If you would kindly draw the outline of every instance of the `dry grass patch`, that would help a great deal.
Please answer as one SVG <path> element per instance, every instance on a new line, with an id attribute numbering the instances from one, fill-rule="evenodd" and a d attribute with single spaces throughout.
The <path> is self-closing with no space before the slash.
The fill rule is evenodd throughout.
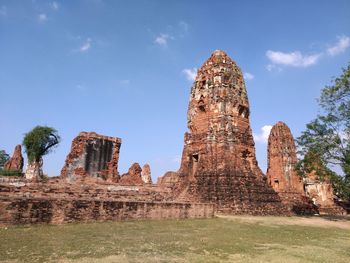
<path id="1" fill-rule="evenodd" d="M 350 230 L 350 216 L 323 216 L 301 217 L 296 216 L 292 217 L 282 217 L 264 216 L 266 217 L 260 216 L 236 216 L 222 215 L 218 215 L 218 217 L 230 220 L 237 220 L 243 223 L 256 223 L 262 225 L 270 226 L 293 225 L 303 226 L 318 227 L 326 228 L 333 227 L 346 229 Z"/>
<path id="2" fill-rule="evenodd" d="M 348 221 L 341 221 L 339 226 L 321 224 L 318 218 L 304 218 L 259 217 L 223 217 L 225 218 L 180 220 L 108 222 L 87 224 L 74 224 L 54 226 L 47 225 L 0 228 L 0 259 L 4 262 L 255 262 L 349 262 L 350 254 L 350 231 L 347 227 Z"/>

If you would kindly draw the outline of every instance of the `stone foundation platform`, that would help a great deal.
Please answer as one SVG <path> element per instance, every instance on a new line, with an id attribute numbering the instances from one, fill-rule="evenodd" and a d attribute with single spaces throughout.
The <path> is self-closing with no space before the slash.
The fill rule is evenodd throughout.
<path id="1" fill-rule="evenodd" d="M 0 182 L 0 225 L 33 224 L 45 223 L 54 224 L 77 222 L 108 221 L 116 221 L 134 219 L 169 219 L 198 218 L 208 218 L 214 216 L 215 208 L 215 204 L 178 201 L 174 201 L 169 198 L 169 190 L 153 186 L 123 186 L 115 184 L 98 184 L 89 182 L 85 183 L 83 182 L 71 184 L 67 183 L 63 180 L 51 178 L 46 182 L 39 182 L 35 183 L 19 178 L 3 178 Z"/>
<path id="2" fill-rule="evenodd" d="M 0 197 L 0 225 L 31 224 L 38 224 L 42 223 L 57 224 L 77 222 L 109 221 L 116 221 L 134 219 L 174 219 L 197 218 L 209 218 L 214 216 L 214 204 L 208 204 L 183 203 L 167 202 L 149 202 L 131 201 L 109 200 L 87 199 L 61 199 L 39 198 L 8 198 Z"/>

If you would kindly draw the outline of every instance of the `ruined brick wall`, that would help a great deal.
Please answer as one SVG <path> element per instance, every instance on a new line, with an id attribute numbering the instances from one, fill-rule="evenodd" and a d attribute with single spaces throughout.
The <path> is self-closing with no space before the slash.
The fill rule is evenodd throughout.
<path id="1" fill-rule="evenodd" d="M 299 176 L 295 170 L 295 166 L 297 162 L 296 148 L 293 136 L 289 128 L 284 122 L 279 122 L 272 127 L 268 140 L 268 163 L 267 176 L 269 184 L 278 192 L 294 191 L 304 195 L 304 190 L 302 178 Z"/>
<path id="2" fill-rule="evenodd" d="M 149 164 L 145 164 L 142 169 L 141 177 L 144 183 L 148 184 L 152 184 L 151 169 Z"/>
<path id="3" fill-rule="evenodd" d="M 81 132 L 72 142 L 71 150 L 66 159 L 65 164 L 61 172 L 61 177 L 70 179 L 87 176 L 96 177 L 100 177 L 104 179 L 115 181 L 119 180 L 118 166 L 119 154 L 121 143 L 121 139 L 116 137 L 110 137 L 97 134 L 93 132 Z"/>
<path id="4" fill-rule="evenodd" d="M 328 206 L 334 204 L 333 197 L 333 188 L 330 182 L 324 181 L 326 182 L 322 182 L 318 180 L 310 180 L 306 179 L 306 187 L 305 185 L 307 196 L 308 196 L 313 200 L 316 205 L 324 205 Z"/>
<path id="5" fill-rule="evenodd" d="M 4 170 L 13 171 L 17 171 L 22 172 L 23 168 L 24 160 L 22 154 L 21 145 L 16 145 L 14 152 L 12 156 L 4 165 Z"/>
<path id="6" fill-rule="evenodd" d="M 236 63 L 224 52 L 217 49 L 198 71 L 196 78 L 191 90 L 188 112 L 188 124 L 189 132 L 185 134 L 185 142 L 180 169 L 178 173 L 180 182 L 176 190 L 179 199 L 187 199 L 204 202 L 216 202 L 220 210 L 233 213 L 252 213 L 256 214 L 287 213 L 282 206 L 279 197 L 266 182 L 256 160 L 255 147 L 249 120 L 249 103 L 242 73 Z"/>
<path id="7" fill-rule="evenodd" d="M 65 199 L 43 198 L 8 198 L 0 197 L 0 225 L 25 224 L 34 224 L 43 223 L 58 224 L 76 222 L 82 222 L 135 219 L 157 219 L 206 218 L 214 216 L 214 205 L 210 204 L 179 203 L 169 202 L 150 202 L 130 201 L 110 200 L 88 199 Z"/>
<path id="8" fill-rule="evenodd" d="M 114 220 L 135 219 L 190 218 L 212 217 L 216 207 L 212 204 L 203 204 L 184 202 L 174 202 L 170 191 L 166 188 L 161 188 L 153 185 L 123 186 L 117 183 L 101 180 L 97 183 L 89 180 L 83 180 L 78 183 L 74 182 L 70 183 L 60 177 L 50 178 L 46 181 L 36 181 L 26 180 L 22 177 L 16 178 L 0 177 L 0 224 L 21 224 L 50 223 L 55 224 L 73 222 L 80 222 Z"/>
<path id="9" fill-rule="evenodd" d="M 161 187 L 166 187 L 173 188 L 179 181 L 179 177 L 178 173 L 170 171 L 167 171 L 163 176 L 159 177 L 158 177 L 157 181 L 157 185 Z"/>
<path id="10" fill-rule="evenodd" d="M 142 170 L 139 164 L 138 163 L 134 163 L 128 170 L 128 172 L 122 175 L 119 181 L 119 184 L 124 185 L 143 185 L 144 183 L 143 179 L 142 181 L 142 175 L 141 177 Z"/>
<path id="11" fill-rule="evenodd" d="M 346 210 L 337 204 L 334 199 L 333 188 L 331 182 L 327 178 L 323 181 L 318 179 L 314 171 L 309 173 L 305 180 L 305 188 L 306 196 L 308 196 L 318 208 L 320 214 L 330 214 L 339 215 L 346 214 Z"/>

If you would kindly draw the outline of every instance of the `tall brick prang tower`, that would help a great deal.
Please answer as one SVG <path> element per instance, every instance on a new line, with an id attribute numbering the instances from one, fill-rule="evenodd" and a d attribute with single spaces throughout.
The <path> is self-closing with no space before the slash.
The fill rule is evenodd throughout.
<path id="1" fill-rule="evenodd" d="M 249 104 L 242 72 L 235 62 L 224 52 L 217 49 L 198 71 L 196 78 L 191 90 L 188 112 L 188 124 L 189 132 L 185 134 L 185 143 L 179 175 L 179 183 L 177 188 L 178 198 L 190 198 L 203 202 L 217 202 L 220 211 L 234 213 L 268 214 L 275 213 L 281 214 L 283 209 L 279 197 L 267 183 L 257 163 L 253 138 L 249 120 Z"/>
<path id="2" fill-rule="evenodd" d="M 297 159 L 296 148 L 292 134 L 289 128 L 284 122 L 279 122 L 272 127 L 268 140 L 268 165 L 267 176 L 269 184 L 278 192 L 285 192 L 292 191 L 297 192 L 304 195 L 304 187 L 302 179 L 297 173 L 295 169 L 295 165 L 297 164 Z"/>

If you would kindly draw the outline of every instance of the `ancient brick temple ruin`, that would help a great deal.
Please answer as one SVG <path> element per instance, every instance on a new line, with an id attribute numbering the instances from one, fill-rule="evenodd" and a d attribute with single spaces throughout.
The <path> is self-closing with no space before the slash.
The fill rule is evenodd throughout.
<path id="1" fill-rule="evenodd" d="M 322 168 L 323 166 L 321 162 L 318 158 L 312 158 L 314 161 L 312 165 L 307 165 L 306 169 L 308 172 L 306 178 L 304 178 L 304 183 L 305 193 L 308 198 L 312 200 L 313 203 L 317 205 L 320 214 L 344 214 L 344 209 L 339 204 L 335 202 L 333 192 L 333 188 L 329 176 L 325 175 L 322 179 L 317 175 L 316 169 L 324 170 Z M 306 154 L 310 155 L 311 153 Z"/>
<path id="2" fill-rule="evenodd" d="M 305 196 L 304 185 L 302 177 L 298 175 L 295 169 L 297 162 L 296 148 L 293 136 L 288 126 L 284 122 L 279 122 L 273 126 L 270 132 L 268 140 L 268 159 L 267 178 L 269 183 L 279 195 L 281 198 L 283 203 L 293 211 L 298 214 L 307 213 L 317 213 L 317 208 L 308 197 Z"/>
<path id="3" fill-rule="evenodd" d="M 119 179 L 118 166 L 119 154 L 121 143 L 121 138 L 104 136 L 93 132 L 81 132 L 73 141 L 70 153 L 67 157 L 65 164 L 61 172 L 61 177 L 72 179 L 81 179 L 86 176 L 99 177 L 117 182 Z"/>
<path id="4" fill-rule="evenodd" d="M 122 185 L 142 185 L 146 183 L 142 180 L 142 170 L 139 164 L 138 163 L 134 163 L 128 170 L 128 172 L 122 175 L 122 176 L 119 183 Z"/>
<path id="5" fill-rule="evenodd" d="M 257 163 L 253 138 L 249 120 L 249 104 L 242 72 L 236 64 L 224 51 L 216 50 L 198 71 L 196 78 L 191 90 L 188 112 L 188 124 L 189 132 L 185 134 L 181 166 L 178 172 L 179 182 L 176 187 L 177 197 L 204 202 L 212 202 L 217 204 L 218 211 L 227 213 L 268 214 L 284 214 L 288 213 L 282 204 L 280 198 L 267 183 Z"/>
<path id="6" fill-rule="evenodd" d="M 329 180 L 330 179 L 321 180 L 316 176 L 315 172 L 311 172 L 305 180 L 305 188 L 306 196 L 312 200 L 315 205 L 317 205 L 320 214 L 344 214 L 345 210 L 334 201 L 333 189 L 332 185 Z"/>
<path id="7" fill-rule="evenodd" d="M 142 172 L 141 177 L 144 183 L 148 184 L 152 184 L 151 169 L 149 164 L 145 164 L 142 169 Z"/>
<path id="8" fill-rule="evenodd" d="M 332 204 L 333 198 L 328 187 L 326 196 L 319 193 L 323 188 L 316 185 L 318 182 L 310 180 L 306 183 L 306 195 L 304 191 L 305 183 L 297 176 L 293 168 L 296 161 L 294 140 L 288 127 L 280 122 L 273 127 L 269 140 L 268 153 L 269 169 L 265 177 L 256 160 L 255 147 L 249 120 L 250 111 L 247 93 L 241 70 L 225 52 L 216 50 L 199 70 L 191 90 L 188 111 L 188 131 L 184 137 L 184 145 L 180 169 L 176 172 L 168 172 L 163 176 L 158 178 L 157 184 L 152 184 L 150 167 L 146 164 L 142 167 L 137 163 L 132 164 L 128 171 L 120 176 L 118 167 L 121 139 L 97 134 L 93 132 L 82 132 L 73 140 L 71 148 L 59 177 L 44 178 L 40 181 L 27 180 L 21 177 L 4 178 L 0 176 L 0 224 L 64 223 L 68 222 L 116 220 L 144 218 L 195 218 L 212 217 L 215 213 L 238 214 L 271 215 L 313 214 L 319 212 L 318 207 L 312 204 L 312 199 L 319 201 L 325 199 Z M 326 213 L 340 214 L 345 211 L 335 209 L 324 209 Z"/>
<path id="9" fill-rule="evenodd" d="M 17 171 L 21 173 L 22 173 L 24 161 L 22 154 L 22 150 L 21 145 L 17 145 L 12 156 L 4 165 L 4 169 L 8 171 Z"/>
<path id="10" fill-rule="evenodd" d="M 295 144 L 294 139 L 289 128 L 284 122 L 279 122 L 272 127 L 268 140 L 268 163 L 267 176 L 269 184 L 278 192 L 287 191 L 294 191 L 304 195 L 303 183 L 302 178 L 298 176 L 294 168 L 297 163 L 296 147 Z"/>

